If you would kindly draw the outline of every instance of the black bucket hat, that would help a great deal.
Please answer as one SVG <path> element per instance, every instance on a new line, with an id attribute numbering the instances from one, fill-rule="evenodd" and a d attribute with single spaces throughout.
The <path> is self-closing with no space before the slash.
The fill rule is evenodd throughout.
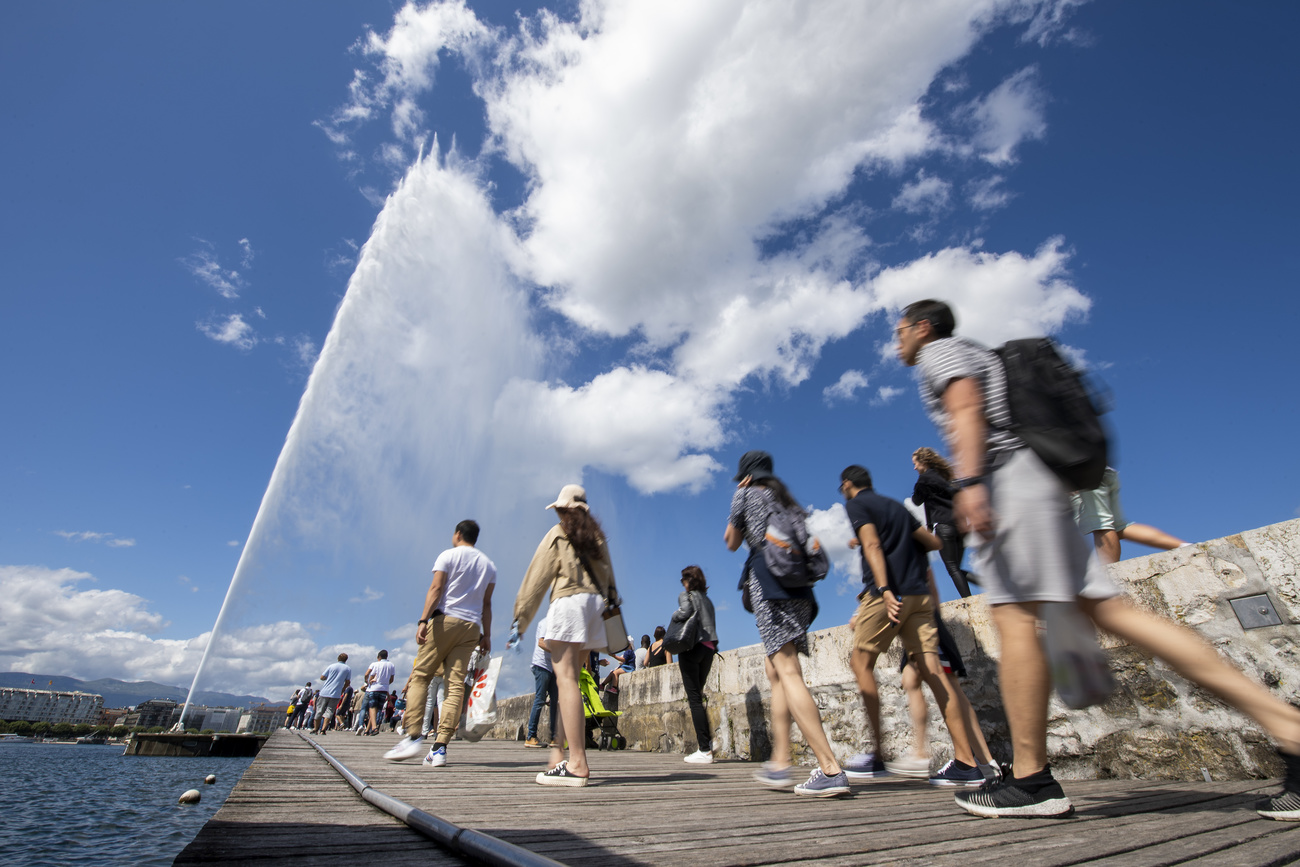
<path id="1" fill-rule="evenodd" d="M 733 480 L 738 482 L 749 476 L 755 481 L 762 479 L 774 477 L 772 456 L 767 452 L 759 450 L 752 450 L 745 453 L 739 460 L 738 471 Z"/>

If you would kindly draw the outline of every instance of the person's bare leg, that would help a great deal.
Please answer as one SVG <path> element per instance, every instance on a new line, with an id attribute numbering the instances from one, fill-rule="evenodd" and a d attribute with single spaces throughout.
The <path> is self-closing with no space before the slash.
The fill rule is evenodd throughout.
<path id="1" fill-rule="evenodd" d="M 920 669 L 921 677 L 930 687 L 953 742 L 955 760 L 972 767 L 975 763 L 966 729 L 966 723 L 959 704 L 952 695 L 952 691 L 936 653 L 922 653 L 913 657 L 912 664 Z"/>
<path id="2" fill-rule="evenodd" d="M 824 774 L 831 777 L 841 774 L 841 768 L 832 751 L 822 725 L 818 709 L 804 680 L 798 656 L 793 643 L 788 643 L 770 658 L 773 669 L 780 679 L 789 713 L 799 727 L 805 740 L 813 751 Z"/>
<path id="3" fill-rule="evenodd" d="M 1049 667 L 1037 633 L 1037 603 L 1005 603 L 991 606 L 992 615 L 999 632 L 1001 648 L 999 675 L 1002 698 L 1010 729 L 1013 748 L 1013 775 L 1022 779 L 1043 770 L 1047 763 L 1046 746 L 1046 720 L 1051 683 Z"/>
<path id="4" fill-rule="evenodd" d="M 1273 695 L 1226 661 L 1206 642 L 1192 630 L 1138 609 L 1123 596 L 1100 601 L 1080 599 L 1080 606 L 1097 626 L 1161 658 L 1181 675 L 1213 693 L 1259 723 L 1273 738 L 1284 752 L 1300 755 L 1300 711 Z"/>
<path id="5" fill-rule="evenodd" d="M 771 657 L 766 657 L 765 662 L 765 669 L 771 688 L 771 722 L 770 737 L 772 748 L 771 763 L 781 769 L 791 765 L 790 717 L 784 689 Z"/>
<path id="6" fill-rule="evenodd" d="M 570 642 L 550 641 L 553 667 L 559 692 L 559 711 L 557 725 L 559 732 L 555 742 L 562 746 L 567 735 L 569 749 L 568 758 L 568 770 L 578 776 L 588 776 L 589 772 L 585 748 L 585 727 L 582 700 L 579 685 L 579 674 L 588 652 L 579 644 Z M 553 767 L 564 759 L 564 751 L 558 746 L 550 751 L 549 767 Z"/>
<path id="7" fill-rule="evenodd" d="M 930 753 L 928 735 L 928 706 L 922 689 L 921 680 L 915 665 L 909 664 L 904 669 L 902 675 L 902 684 L 906 695 L 914 738 L 913 754 L 920 758 L 929 759 Z"/>
<path id="8" fill-rule="evenodd" d="M 1169 550 L 1184 546 L 1185 542 L 1159 529 L 1149 525 L 1135 523 L 1127 526 L 1119 534 L 1119 538 L 1155 548 Z"/>
<path id="9" fill-rule="evenodd" d="M 1120 536 L 1115 530 L 1099 530 L 1092 533 L 1095 548 L 1098 556 L 1102 563 L 1108 565 L 1118 562 L 1120 558 Z"/>
<path id="10" fill-rule="evenodd" d="M 882 747 L 879 693 L 877 681 L 874 676 L 874 667 L 878 654 L 855 648 L 851 653 L 850 662 L 863 703 L 877 756 L 883 759 Z M 797 664 L 797 654 L 795 660 Z"/>
<path id="11" fill-rule="evenodd" d="M 954 699 L 960 707 L 972 753 L 979 763 L 986 765 L 992 764 L 993 760 L 992 756 L 982 732 L 978 718 L 955 674 L 946 674 L 945 677 L 949 684 Z"/>

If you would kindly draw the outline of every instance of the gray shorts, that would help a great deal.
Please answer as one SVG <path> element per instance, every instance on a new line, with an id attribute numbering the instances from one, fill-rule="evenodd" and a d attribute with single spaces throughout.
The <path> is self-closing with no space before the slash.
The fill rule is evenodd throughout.
<path id="1" fill-rule="evenodd" d="M 1107 599 L 1121 594 L 1096 556 L 1090 541 L 1080 534 L 1074 519 L 1074 512 L 1066 485 L 1028 448 L 1021 448 L 989 476 L 989 490 L 996 527 L 995 537 L 980 544 L 975 553 L 975 571 L 979 573 L 988 604 L 1024 602 L 1069 602 L 1080 596 L 1091 599 Z"/>

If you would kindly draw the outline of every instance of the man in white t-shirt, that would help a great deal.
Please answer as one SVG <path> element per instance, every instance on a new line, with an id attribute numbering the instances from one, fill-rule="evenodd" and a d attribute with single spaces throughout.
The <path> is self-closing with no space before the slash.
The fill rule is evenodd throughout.
<path id="1" fill-rule="evenodd" d="M 365 674 L 366 698 L 363 711 L 367 716 L 365 733 L 369 735 L 378 734 L 383 712 L 391 686 L 395 678 L 395 668 L 388 658 L 388 651 L 380 649 L 376 661 L 369 666 Z"/>
<path id="2" fill-rule="evenodd" d="M 440 666 L 444 668 L 447 696 L 441 708 L 436 740 L 423 761 L 426 766 L 440 767 L 446 764 L 446 747 L 454 734 L 460 719 L 465 689 L 465 678 L 470 655 L 477 646 L 485 654 L 490 651 L 491 599 L 497 572 L 492 561 L 475 547 L 480 528 L 472 519 L 457 523 L 452 539 L 453 546 L 437 558 L 416 631 L 416 641 L 420 645 L 407 688 L 407 712 L 403 720 L 406 737 L 385 754 L 385 758 L 398 761 L 416 757 L 426 750 L 422 730 L 429 682 Z"/>
<path id="3" fill-rule="evenodd" d="M 337 704 L 345 689 L 350 685 L 351 671 L 347 665 L 348 653 L 339 653 L 336 662 L 327 667 L 321 677 L 322 683 L 317 700 L 317 709 L 313 731 L 317 733 L 326 733 L 334 719 Z"/>

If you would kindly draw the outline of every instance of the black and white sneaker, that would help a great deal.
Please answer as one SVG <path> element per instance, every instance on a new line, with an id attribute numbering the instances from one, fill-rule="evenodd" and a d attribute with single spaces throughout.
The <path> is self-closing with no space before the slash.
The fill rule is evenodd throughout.
<path id="1" fill-rule="evenodd" d="M 1300 821 L 1300 756 L 1286 754 L 1279 751 L 1279 755 L 1286 764 L 1287 771 L 1283 791 L 1276 795 L 1261 801 L 1256 805 L 1257 812 L 1263 817 L 1281 821 Z"/>
<path id="2" fill-rule="evenodd" d="M 1051 777 L 1050 768 L 1029 777 L 1018 779 L 1009 776 L 1001 780 L 987 782 L 977 790 L 960 793 L 955 796 L 956 803 L 971 814 L 985 818 L 1008 817 L 1041 818 L 1065 818 L 1073 813 L 1073 806 L 1057 782 Z"/>
<path id="3" fill-rule="evenodd" d="M 539 785 L 565 787 L 585 787 L 589 781 L 589 777 L 576 775 L 569 770 L 566 761 L 562 761 L 553 768 L 545 772 L 536 775 L 536 781 Z"/>

